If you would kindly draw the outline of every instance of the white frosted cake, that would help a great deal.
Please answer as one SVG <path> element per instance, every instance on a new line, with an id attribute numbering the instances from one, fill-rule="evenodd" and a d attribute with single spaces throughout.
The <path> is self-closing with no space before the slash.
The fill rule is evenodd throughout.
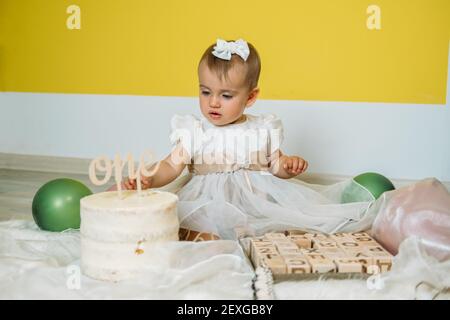
<path id="1" fill-rule="evenodd" d="M 82 198 L 80 202 L 81 220 L 81 267 L 84 274 L 96 279 L 112 281 L 117 281 L 134 277 L 159 256 L 153 252 L 157 246 L 167 242 L 178 240 L 179 223 L 177 213 L 177 205 L 178 197 L 173 193 L 150 190 L 144 190 L 140 197 L 136 191 L 126 190 L 122 192 L 122 199 L 119 199 L 118 192 L 105 192 L 95 194 Z"/>

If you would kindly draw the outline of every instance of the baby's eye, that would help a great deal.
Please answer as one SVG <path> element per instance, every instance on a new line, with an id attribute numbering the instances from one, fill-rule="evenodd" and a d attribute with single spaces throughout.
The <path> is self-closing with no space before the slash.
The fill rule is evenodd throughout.
<path id="1" fill-rule="evenodd" d="M 222 96 L 226 99 L 231 99 L 233 96 L 225 94 Z"/>
<path id="2" fill-rule="evenodd" d="M 210 93 L 206 91 L 201 91 L 201 94 L 203 95 L 207 95 Z"/>

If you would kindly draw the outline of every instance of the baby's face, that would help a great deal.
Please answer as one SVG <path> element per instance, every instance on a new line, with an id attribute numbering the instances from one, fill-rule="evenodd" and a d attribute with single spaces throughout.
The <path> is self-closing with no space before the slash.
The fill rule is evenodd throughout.
<path id="1" fill-rule="evenodd" d="M 258 89 L 250 90 L 245 82 L 245 77 L 246 71 L 244 66 L 239 65 L 229 70 L 227 80 L 223 79 L 221 80 L 218 75 L 207 67 L 206 63 L 202 62 L 199 67 L 200 97 L 200 105 L 202 114 L 212 123 L 217 126 L 240 122 L 245 108 L 253 104 L 258 93 Z"/>

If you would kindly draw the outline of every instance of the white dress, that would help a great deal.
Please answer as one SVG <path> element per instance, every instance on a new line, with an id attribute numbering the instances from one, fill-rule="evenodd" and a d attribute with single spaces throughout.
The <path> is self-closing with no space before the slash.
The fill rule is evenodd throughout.
<path id="1" fill-rule="evenodd" d="M 187 166 L 193 177 L 177 193 L 179 198 L 178 213 L 181 227 L 193 230 L 213 233 L 224 239 L 236 239 L 243 236 L 258 235 L 271 231 L 293 229 L 322 232 L 326 233 L 363 230 L 369 228 L 374 217 L 368 210 L 374 200 L 368 191 L 363 202 L 341 203 L 342 192 L 352 183 L 351 179 L 331 185 L 308 184 L 298 179 L 281 179 L 271 174 L 268 169 L 271 154 L 281 146 L 283 139 L 283 129 L 281 120 L 273 114 L 257 115 L 247 114 L 244 122 L 223 126 L 216 126 L 202 116 L 199 118 L 193 115 L 174 115 L 171 121 L 172 131 L 170 137 L 173 148 L 180 142 L 190 156 L 191 163 Z"/>

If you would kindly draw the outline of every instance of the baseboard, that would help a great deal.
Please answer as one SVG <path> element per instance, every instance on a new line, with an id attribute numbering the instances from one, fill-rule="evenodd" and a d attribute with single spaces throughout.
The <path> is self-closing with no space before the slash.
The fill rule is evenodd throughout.
<path id="1" fill-rule="evenodd" d="M 7 153 L 0 153 L 0 169 L 21 170 L 48 172 L 68 173 L 77 174 L 88 174 L 88 170 L 91 159 L 52 156 L 32 155 L 15 154 Z M 298 177 L 300 179 L 308 183 L 317 184 L 330 184 L 346 180 L 350 178 L 350 176 L 328 174 L 326 173 L 305 173 Z M 412 184 L 418 180 L 396 179 L 391 178 L 391 180 L 397 188 L 402 186 Z M 450 190 L 450 181 L 440 181 L 445 185 L 448 190 Z"/>
<path id="2" fill-rule="evenodd" d="M 88 174 L 88 170 L 91 159 L 75 158 L 51 156 L 14 154 L 8 153 L 0 153 L 0 169 L 21 170 L 48 172 L 66 173 L 77 174 Z"/>

